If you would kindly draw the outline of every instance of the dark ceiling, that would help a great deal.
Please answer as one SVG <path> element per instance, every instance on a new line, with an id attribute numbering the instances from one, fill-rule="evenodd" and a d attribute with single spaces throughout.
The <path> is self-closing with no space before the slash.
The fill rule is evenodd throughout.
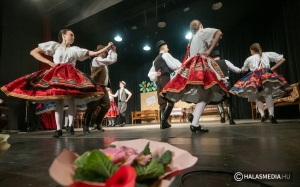
<path id="1" fill-rule="evenodd" d="M 176 53 L 184 53 L 185 47 L 188 41 L 184 38 L 188 31 L 190 21 L 194 19 L 198 19 L 203 23 L 204 27 L 211 27 L 218 28 L 224 31 L 244 20 L 250 19 L 252 15 L 260 11 L 262 1 L 255 0 L 249 1 L 239 0 L 222 0 L 223 7 L 218 10 L 212 10 L 212 5 L 219 1 L 211 0 L 116 0 L 53 0 L 49 1 L 43 1 L 41 7 L 51 15 L 51 26 L 54 40 L 56 39 L 58 31 L 63 28 L 69 28 L 74 31 L 76 38 L 74 45 L 94 49 L 97 44 L 105 44 L 112 40 L 115 43 L 119 54 L 128 55 L 134 55 L 147 53 L 152 55 L 156 53 L 155 48 L 155 44 L 158 40 L 162 39 L 168 42 L 171 52 Z M 118 33 L 124 40 L 118 43 L 113 39 Z M 151 46 L 151 51 L 146 52 L 142 49 L 145 44 Z M 160 21 L 166 22 L 166 26 L 162 28 L 157 27 Z M 184 9 L 188 7 L 190 9 L 185 12 Z M 138 28 L 133 30 L 133 25 Z"/>

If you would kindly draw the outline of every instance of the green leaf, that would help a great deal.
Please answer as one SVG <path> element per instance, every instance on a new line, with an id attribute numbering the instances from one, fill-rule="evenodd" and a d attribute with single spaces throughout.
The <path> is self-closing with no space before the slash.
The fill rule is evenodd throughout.
<path id="1" fill-rule="evenodd" d="M 77 159 L 76 163 L 82 167 L 77 167 L 74 177 L 75 180 L 85 180 L 93 182 L 104 182 L 114 173 L 115 173 L 118 168 L 118 167 L 111 162 L 101 151 L 98 150 L 94 150 L 87 154 L 86 153 L 79 158 L 81 159 Z"/>
<path id="2" fill-rule="evenodd" d="M 143 84 L 139 84 L 139 87 L 143 88 Z"/>
<path id="3" fill-rule="evenodd" d="M 135 168 L 137 175 L 137 181 L 142 181 L 146 179 L 156 179 L 164 174 L 164 168 L 162 164 L 158 163 L 156 159 L 152 159 L 150 163 L 149 163 L 145 166 L 139 165 L 135 167 Z"/>
<path id="4" fill-rule="evenodd" d="M 147 81 L 142 81 L 142 84 L 145 84 L 146 82 Z"/>
<path id="5" fill-rule="evenodd" d="M 154 87 L 152 87 L 153 91 L 156 91 L 156 88 Z"/>
<path id="6" fill-rule="evenodd" d="M 111 148 L 116 148 L 116 145 L 112 144 L 108 147 Z"/>
<path id="7" fill-rule="evenodd" d="M 170 150 L 166 150 L 168 151 L 165 151 L 158 161 L 160 163 L 164 165 L 166 165 L 170 163 L 172 159 L 172 152 Z"/>
<path id="8" fill-rule="evenodd" d="M 146 91 L 149 92 L 149 90 L 150 89 L 146 88 Z"/>
<path id="9" fill-rule="evenodd" d="M 153 82 L 150 82 L 150 86 L 153 86 Z"/>
<path id="10" fill-rule="evenodd" d="M 147 85 L 148 88 L 150 86 L 150 82 L 148 82 Z"/>
<path id="11" fill-rule="evenodd" d="M 149 88 L 150 93 L 152 90 L 152 88 Z"/>
<path id="12" fill-rule="evenodd" d="M 90 170 L 86 170 L 82 168 L 77 168 L 74 175 L 74 180 L 88 181 L 93 182 L 104 182 L 108 179 L 106 179 L 102 176 L 95 172 Z"/>
<path id="13" fill-rule="evenodd" d="M 147 91 L 144 89 L 143 92 L 144 93 Z"/>
<path id="14" fill-rule="evenodd" d="M 140 87 L 140 91 L 143 91 L 144 90 L 143 86 L 141 89 Z"/>
<path id="15" fill-rule="evenodd" d="M 74 163 L 77 167 L 84 167 L 85 164 L 87 160 L 87 158 L 90 154 L 90 152 L 88 151 L 86 152 L 75 160 Z"/>
<path id="16" fill-rule="evenodd" d="M 151 154 L 150 149 L 150 142 L 148 142 L 145 147 L 143 151 L 142 152 L 143 155 L 150 155 Z"/>

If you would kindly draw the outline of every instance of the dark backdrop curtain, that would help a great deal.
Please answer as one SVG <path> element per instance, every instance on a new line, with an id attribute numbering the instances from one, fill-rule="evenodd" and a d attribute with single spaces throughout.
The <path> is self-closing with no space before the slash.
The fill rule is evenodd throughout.
<path id="1" fill-rule="evenodd" d="M 299 16 L 300 4 L 298 0 L 294 0 L 290 1 L 272 1 L 272 4 L 267 3 L 261 4 L 259 9 L 249 18 L 245 20 L 240 24 L 222 31 L 224 35 L 220 46 L 221 54 L 223 55 L 223 59 L 227 59 L 239 67 L 242 67 L 245 59 L 250 55 L 250 45 L 257 42 L 261 44 L 262 50 L 266 52 L 270 51 L 285 55 L 283 56 L 287 61 L 278 68 L 278 72 L 284 76 L 290 84 L 295 83 L 300 81 L 300 67 L 299 63 L 300 59 L 300 35 L 299 37 L 300 25 Z M 251 118 L 250 104 L 244 99 L 233 96 L 233 107 L 236 118 Z M 295 106 L 277 107 L 275 109 L 275 115 L 279 118 L 299 118 L 298 107 L 296 104 Z M 231 82 L 234 83 L 240 79 L 243 75 L 231 73 Z"/>
<path id="2" fill-rule="evenodd" d="M 219 47 L 223 58 L 233 62 L 237 67 L 242 67 L 244 61 L 250 54 L 249 48 L 252 43 L 259 42 L 264 52 L 272 51 L 283 54 L 286 61 L 278 70 L 287 80 L 290 83 L 300 82 L 300 66 L 298 62 L 300 61 L 300 40 L 299 31 L 300 27 L 299 14 L 300 7 L 299 0 L 276 0 L 271 2 L 262 1 L 258 6 L 258 9 L 249 17 L 245 17 L 243 21 L 229 27 L 224 28 L 220 28 L 223 33 L 223 38 Z M 140 110 L 140 95 L 139 84 L 143 81 L 150 81 L 147 75 L 153 61 L 158 53 L 155 49 L 147 52 L 143 51 L 134 51 L 137 53 L 128 57 L 124 54 L 118 53 L 118 61 L 109 67 L 110 73 L 110 77 L 113 93 L 119 88 L 119 81 L 125 81 L 127 84 L 126 88 L 134 94 L 129 101 L 126 113 L 127 117 L 127 122 L 130 122 L 131 111 L 136 111 Z M 236 119 L 251 119 L 251 112 L 250 103 L 245 99 L 233 96 L 233 106 Z M 298 118 L 298 106 L 275 107 L 275 116 L 280 119 L 287 118 Z M 181 43 L 180 51 L 173 45 L 178 45 L 178 42 L 165 39 L 167 41 L 172 41 L 169 43 L 170 53 L 181 61 L 185 53 L 185 46 L 187 43 Z M 78 62 L 76 66 L 81 70 L 87 73 L 91 73 L 89 68 L 91 59 L 88 59 L 87 62 Z M 244 75 L 231 73 L 231 82 L 234 83 Z M 121 44 L 117 44 L 117 52 Z"/>

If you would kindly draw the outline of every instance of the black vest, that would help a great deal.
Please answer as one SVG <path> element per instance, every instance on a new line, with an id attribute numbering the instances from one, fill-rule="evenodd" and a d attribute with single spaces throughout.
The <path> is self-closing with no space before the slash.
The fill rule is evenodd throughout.
<path id="1" fill-rule="evenodd" d="M 225 77 L 229 77 L 229 73 L 228 66 L 226 64 L 225 60 L 215 60 L 215 61 L 219 66 Z"/>
<path id="2" fill-rule="evenodd" d="M 154 63 L 155 71 L 159 71 L 159 70 L 161 71 L 161 75 L 171 75 L 169 74 L 173 72 L 172 71 L 167 65 L 165 61 L 162 57 L 163 53 L 160 53 L 156 58 L 154 61 Z"/>

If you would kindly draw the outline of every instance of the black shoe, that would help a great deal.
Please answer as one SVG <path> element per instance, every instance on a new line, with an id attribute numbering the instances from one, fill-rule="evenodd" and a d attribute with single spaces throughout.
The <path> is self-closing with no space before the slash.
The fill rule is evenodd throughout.
<path id="1" fill-rule="evenodd" d="M 83 128 L 83 132 L 86 133 L 90 133 L 89 126 L 84 126 Z"/>
<path id="2" fill-rule="evenodd" d="M 67 128 L 69 129 L 68 134 L 74 135 L 75 133 L 74 128 L 75 127 L 71 126 Z"/>
<path id="3" fill-rule="evenodd" d="M 92 130 L 97 130 L 97 125 L 94 125 Z"/>
<path id="4" fill-rule="evenodd" d="M 265 115 L 261 117 L 261 122 L 265 122 L 267 119 L 267 117 Z"/>
<path id="5" fill-rule="evenodd" d="M 193 117 L 193 114 L 189 114 L 188 116 L 188 120 L 191 124 L 192 123 L 194 115 Z"/>
<path id="6" fill-rule="evenodd" d="M 276 124 L 278 123 L 275 118 L 275 117 L 271 115 L 269 116 L 271 123 Z"/>
<path id="7" fill-rule="evenodd" d="M 55 134 L 51 137 L 58 138 L 62 136 L 62 130 L 57 130 L 53 133 Z"/>
<path id="8" fill-rule="evenodd" d="M 203 129 L 200 125 L 197 127 L 196 127 L 192 125 L 190 125 L 190 130 L 193 132 L 199 131 L 200 132 L 209 132 L 209 130 L 207 129 Z"/>
<path id="9" fill-rule="evenodd" d="M 229 120 L 230 125 L 235 125 L 236 124 L 232 118 L 230 119 Z"/>
<path id="10" fill-rule="evenodd" d="M 123 127 L 127 124 L 123 123 L 119 126 Z"/>
<path id="11" fill-rule="evenodd" d="M 226 119 L 224 113 L 221 113 L 220 117 L 221 116 L 220 122 L 222 123 L 225 123 L 226 121 Z"/>
<path id="12" fill-rule="evenodd" d="M 67 133 L 69 132 L 69 128 L 68 127 L 70 126 L 65 126 L 67 127 L 64 127 Z"/>
<path id="13" fill-rule="evenodd" d="M 98 130 L 103 132 L 104 131 L 105 131 L 102 127 L 101 125 L 97 125 L 95 126 L 94 124 L 94 130 Z"/>
<path id="14" fill-rule="evenodd" d="M 164 129 L 169 128 L 172 126 L 167 122 L 163 123 L 160 124 L 160 129 Z"/>

